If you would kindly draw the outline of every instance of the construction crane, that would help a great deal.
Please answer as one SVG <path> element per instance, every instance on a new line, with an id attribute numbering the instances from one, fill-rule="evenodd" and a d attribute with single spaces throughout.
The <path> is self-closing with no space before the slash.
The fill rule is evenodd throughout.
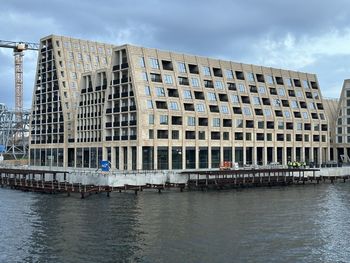
<path id="1" fill-rule="evenodd" d="M 23 52 L 26 50 L 35 50 L 35 51 L 39 50 L 40 46 L 41 45 L 36 43 L 22 42 L 16 42 L 12 41 L 0 40 L 0 47 L 13 49 L 14 53 L 15 63 L 15 110 L 17 118 L 20 119 L 23 111 L 23 56 Z"/>

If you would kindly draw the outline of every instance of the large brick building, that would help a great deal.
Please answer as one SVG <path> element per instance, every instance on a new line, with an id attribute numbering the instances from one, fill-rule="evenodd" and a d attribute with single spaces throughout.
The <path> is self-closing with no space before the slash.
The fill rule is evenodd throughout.
<path id="1" fill-rule="evenodd" d="M 273 162 L 285 164 L 289 161 L 310 161 L 321 163 L 334 158 L 330 145 L 330 116 L 332 102 L 324 100 L 315 74 L 311 74 L 220 60 L 128 45 L 116 46 L 52 35 L 42 39 L 38 61 L 36 81 L 34 92 L 31 124 L 30 165 L 97 168 L 101 160 L 110 160 L 112 168 L 121 170 L 140 169 L 175 169 L 218 168 L 223 161 L 263 165 Z"/>

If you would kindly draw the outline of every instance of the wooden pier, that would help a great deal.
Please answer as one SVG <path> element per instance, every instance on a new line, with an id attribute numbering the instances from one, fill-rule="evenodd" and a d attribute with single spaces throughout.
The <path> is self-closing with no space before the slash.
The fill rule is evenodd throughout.
<path id="1" fill-rule="evenodd" d="M 187 176 L 187 183 L 167 183 L 161 184 L 125 185 L 116 187 L 76 183 L 69 183 L 67 180 L 68 171 L 37 170 L 0 168 L 0 186 L 18 190 L 44 193 L 49 194 L 66 194 L 69 196 L 72 194 L 79 194 L 82 199 L 93 194 L 104 193 L 109 197 L 111 192 L 134 192 L 135 195 L 145 190 L 155 190 L 159 193 L 165 190 L 171 189 L 177 189 L 181 191 L 187 190 L 222 189 L 269 186 L 281 186 L 307 184 L 334 183 L 338 181 L 345 182 L 350 179 L 350 175 L 336 176 L 316 176 L 317 169 L 251 169 L 229 170 L 208 170 L 186 171 L 181 172 L 182 176 Z M 63 181 L 57 179 L 59 173 Z"/>
<path id="2" fill-rule="evenodd" d="M 320 169 L 300 168 L 293 169 L 281 168 L 274 169 L 248 169 L 232 170 L 200 171 L 202 170 L 194 171 L 186 171 L 181 173 L 188 176 L 187 185 L 189 190 L 219 189 L 249 187 L 272 186 L 279 186 L 294 185 L 310 183 L 318 184 L 321 182 L 325 183 L 327 182 L 334 183 L 340 180 L 345 183 L 350 177 L 350 175 L 336 176 L 316 176 L 316 172 Z M 312 174 L 312 176 L 304 174 L 307 172 Z"/>

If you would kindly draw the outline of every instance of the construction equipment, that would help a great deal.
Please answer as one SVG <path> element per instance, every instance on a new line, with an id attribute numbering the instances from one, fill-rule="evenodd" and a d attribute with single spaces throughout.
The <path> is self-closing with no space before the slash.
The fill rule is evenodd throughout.
<path id="1" fill-rule="evenodd" d="M 35 50 L 35 51 L 39 50 L 40 44 L 35 43 L 23 42 L 16 42 L 12 41 L 0 40 L 0 47 L 13 49 L 14 53 L 15 63 L 15 110 L 17 118 L 18 119 L 20 119 L 23 111 L 23 51 L 28 50 Z"/>
<path id="2" fill-rule="evenodd" d="M 25 157 L 28 153 L 29 127 L 29 118 L 30 114 L 29 111 L 23 111 L 23 51 L 30 50 L 38 51 L 41 44 L 25 42 L 19 42 L 0 40 L 0 47 L 13 49 L 15 61 L 15 110 L 8 110 L 4 104 L 0 104 L 0 139 L 1 157 L 2 153 L 10 155 L 15 159 Z"/>

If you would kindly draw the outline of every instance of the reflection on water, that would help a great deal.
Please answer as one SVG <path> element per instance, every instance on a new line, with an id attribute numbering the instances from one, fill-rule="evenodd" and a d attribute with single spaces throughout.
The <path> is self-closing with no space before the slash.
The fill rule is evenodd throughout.
<path id="1" fill-rule="evenodd" d="M 350 214 L 350 184 L 338 184 L 333 185 L 300 186 L 235 190 L 216 192 L 165 192 L 159 195 L 155 192 L 143 192 L 136 196 L 130 193 L 113 193 L 110 199 L 103 195 L 95 195 L 81 201 L 78 195 L 69 197 L 36 194 L 0 189 L 0 252 L 0 262 L 166 262 L 347 262 L 350 257 L 349 241 L 350 225 L 348 221 Z"/>

